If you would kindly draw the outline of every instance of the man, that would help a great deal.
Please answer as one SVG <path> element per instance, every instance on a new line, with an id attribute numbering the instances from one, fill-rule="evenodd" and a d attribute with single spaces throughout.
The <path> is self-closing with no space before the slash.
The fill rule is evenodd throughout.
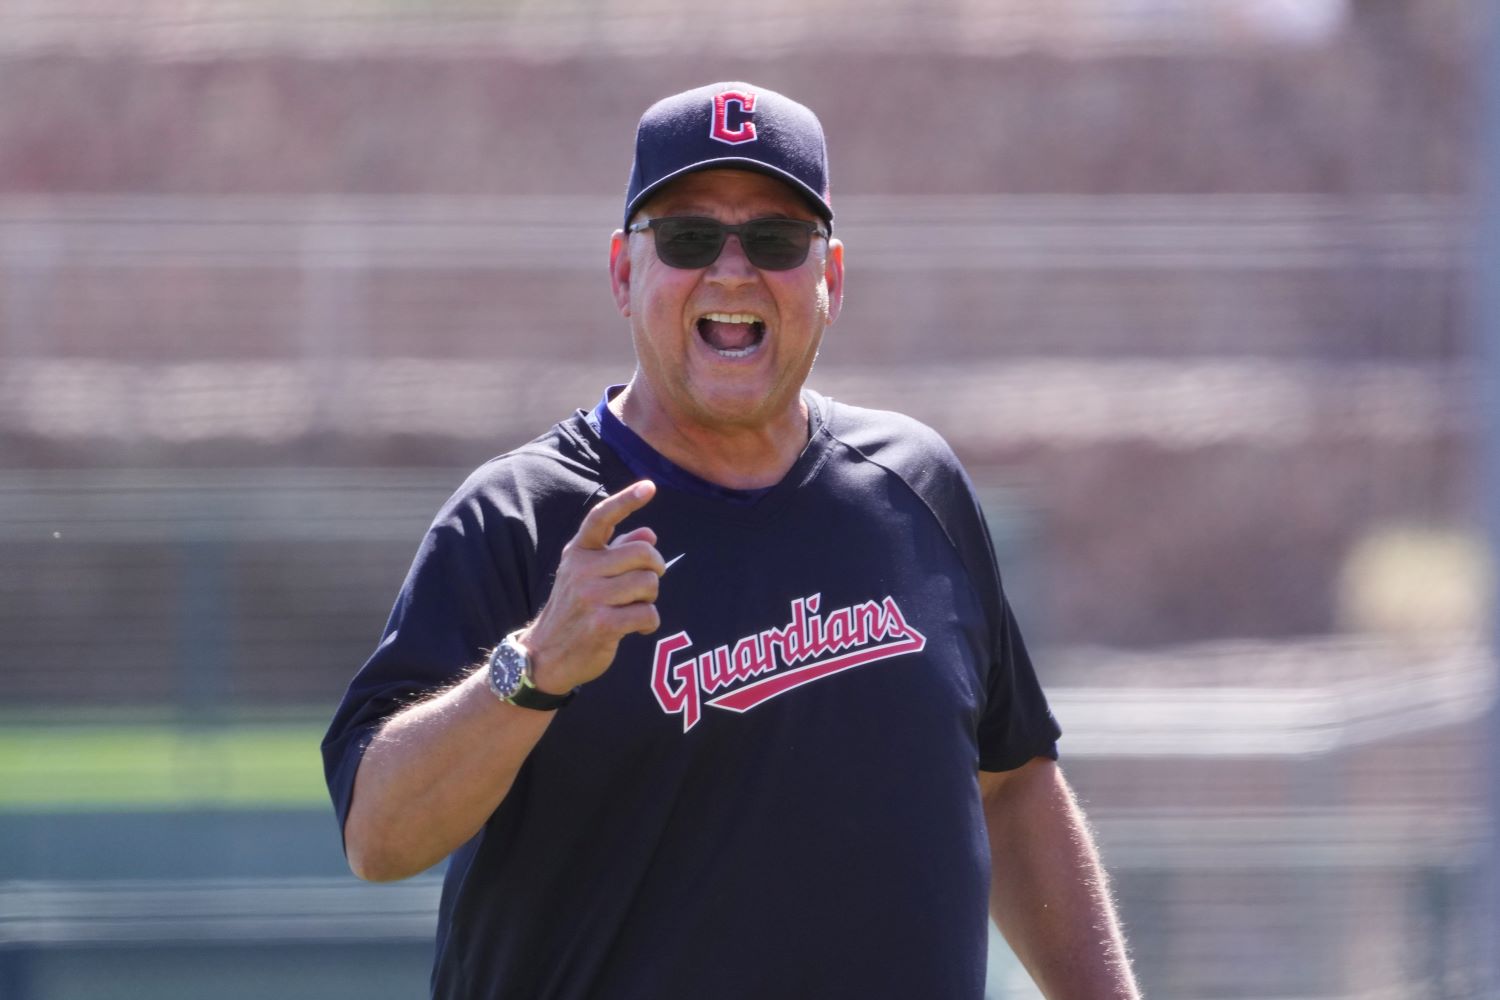
<path id="1" fill-rule="evenodd" d="M 610 240 L 610 283 L 638 356 L 632 380 L 530 443 L 481 467 L 437 515 L 401 592 L 381 644 L 353 682 L 324 743 L 325 765 L 352 869 L 368 880 L 406 878 L 450 856 L 439 920 L 433 995 L 448 998 L 979 998 L 983 989 L 987 908 L 1050 998 L 1119 998 L 1136 996 L 1103 876 L 1078 809 L 1054 762 L 1058 735 L 999 584 L 987 531 L 967 478 L 938 435 L 906 417 L 838 404 L 803 388 L 825 329 L 839 315 L 845 254 L 832 229 L 823 130 L 810 110 L 765 88 L 726 82 L 658 102 L 641 118 L 623 225 Z"/>

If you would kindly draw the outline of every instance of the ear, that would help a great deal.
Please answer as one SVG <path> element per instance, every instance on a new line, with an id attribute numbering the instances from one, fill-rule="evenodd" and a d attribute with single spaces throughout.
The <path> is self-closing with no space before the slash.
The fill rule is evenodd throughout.
<path id="1" fill-rule="evenodd" d="M 628 243 L 628 237 L 623 230 L 617 230 L 610 236 L 609 267 L 612 293 L 622 316 L 630 317 L 630 308 L 629 282 L 631 265 Z"/>
<path id="2" fill-rule="evenodd" d="M 844 246 L 840 240 L 830 238 L 825 259 L 823 278 L 828 291 L 828 322 L 830 326 L 836 319 L 841 309 L 844 283 Z"/>

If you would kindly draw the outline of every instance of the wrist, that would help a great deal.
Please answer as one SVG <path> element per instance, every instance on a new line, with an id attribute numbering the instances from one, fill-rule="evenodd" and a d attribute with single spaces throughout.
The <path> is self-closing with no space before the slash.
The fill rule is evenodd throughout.
<path id="1" fill-rule="evenodd" d="M 556 665 L 556 659 L 547 652 L 539 651 L 538 645 L 533 642 L 530 628 L 512 633 L 511 638 L 526 654 L 529 665 L 529 678 L 532 685 L 538 690 L 550 696 L 566 696 L 578 687 L 555 677 L 553 669 Z"/>
<path id="2" fill-rule="evenodd" d="M 506 636 L 494 649 L 489 658 L 487 677 L 489 687 L 496 698 L 505 703 L 523 708 L 541 711 L 550 711 L 563 707 L 573 699 L 575 692 L 571 690 L 561 693 L 539 687 L 534 676 L 531 650 L 523 643 L 524 631 L 517 631 Z"/>

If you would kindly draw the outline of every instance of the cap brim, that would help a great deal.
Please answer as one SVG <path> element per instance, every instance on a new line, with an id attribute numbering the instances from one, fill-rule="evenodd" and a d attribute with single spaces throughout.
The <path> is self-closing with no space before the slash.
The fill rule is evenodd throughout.
<path id="1" fill-rule="evenodd" d="M 833 224 L 833 213 L 821 194 L 790 173 L 755 159 L 743 157 L 724 157 L 699 162 L 682 168 L 659 179 L 639 192 L 626 206 L 624 218 L 627 225 L 640 206 L 662 188 L 684 175 L 711 169 L 736 169 L 760 173 L 781 180 L 800 194 L 813 210 L 828 223 L 831 233 Z"/>

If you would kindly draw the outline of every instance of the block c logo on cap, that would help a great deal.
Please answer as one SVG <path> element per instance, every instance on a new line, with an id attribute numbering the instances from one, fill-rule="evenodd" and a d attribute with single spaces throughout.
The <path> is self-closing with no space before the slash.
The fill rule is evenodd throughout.
<path id="1" fill-rule="evenodd" d="M 749 116 L 755 111 L 756 95 L 752 92 L 726 91 L 714 96 L 710 135 L 715 140 L 734 145 L 756 140 L 756 126 Z M 741 117 L 738 128 L 729 128 L 729 107 L 732 103 L 736 106 Z"/>

